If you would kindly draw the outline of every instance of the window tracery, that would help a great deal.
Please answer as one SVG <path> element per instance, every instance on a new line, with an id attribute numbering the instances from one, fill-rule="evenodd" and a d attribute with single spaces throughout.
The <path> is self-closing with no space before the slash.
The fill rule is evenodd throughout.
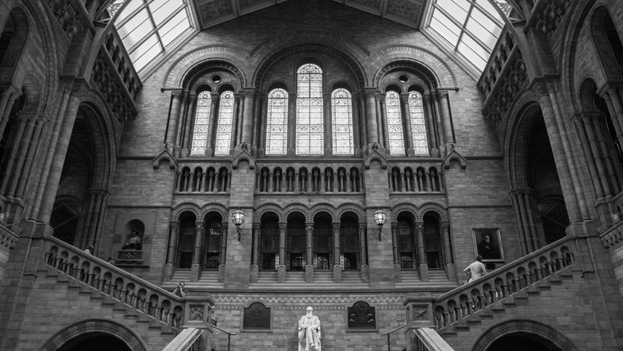
<path id="1" fill-rule="evenodd" d="M 387 121 L 389 145 L 391 155 L 405 155 L 404 135 L 400 102 L 400 97 L 398 93 L 394 91 L 387 91 L 385 101 L 386 107 Z"/>
<path id="2" fill-rule="evenodd" d="M 268 96 L 268 112 L 267 125 L 266 148 L 266 153 L 274 155 L 285 155 L 287 150 L 288 106 L 288 94 L 284 89 L 278 88 L 271 91 Z"/>
<path id="3" fill-rule="evenodd" d="M 222 92 L 220 98 L 218 120 L 216 132 L 215 156 L 220 156 L 229 155 L 233 119 L 234 93 L 229 90 Z"/>
<path id="4" fill-rule="evenodd" d="M 352 101 L 350 92 L 348 90 L 341 88 L 333 90 L 331 102 L 332 106 L 333 154 L 354 154 L 353 136 L 352 113 Z"/>
<path id="5" fill-rule="evenodd" d="M 429 153 L 426 126 L 423 108 L 423 103 L 422 96 L 418 91 L 413 91 L 409 93 L 408 99 L 410 119 L 411 129 L 412 130 L 413 146 L 415 155 L 428 155 Z"/>
<path id="6" fill-rule="evenodd" d="M 297 71 L 296 141 L 296 154 L 301 155 L 323 154 L 323 103 L 322 80 L 322 71 L 320 67 L 314 64 L 304 64 Z"/>
<path id="7" fill-rule="evenodd" d="M 204 91 L 198 94 L 193 133 L 191 155 L 203 155 L 206 149 L 209 128 L 211 103 L 211 93 L 208 91 Z"/>

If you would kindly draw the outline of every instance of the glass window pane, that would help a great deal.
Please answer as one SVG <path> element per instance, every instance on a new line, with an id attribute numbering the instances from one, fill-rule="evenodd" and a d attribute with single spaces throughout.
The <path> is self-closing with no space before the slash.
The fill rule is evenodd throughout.
<path id="1" fill-rule="evenodd" d="M 322 71 L 320 67 L 314 64 L 304 64 L 297 70 L 297 95 L 296 118 L 296 154 L 302 155 L 317 154 L 322 154 L 324 149 L 323 128 L 323 107 L 322 84 Z"/>
<path id="2" fill-rule="evenodd" d="M 485 48 L 478 43 L 474 40 L 468 35 L 464 35 L 461 40 L 467 46 L 478 55 L 486 62 L 488 59 L 490 55 L 490 51 Z"/>
<path id="3" fill-rule="evenodd" d="M 479 69 L 482 71 L 484 68 L 486 64 L 486 62 L 465 44 L 466 43 L 461 42 L 458 47 L 458 51 L 466 57 L 473 64 Z"/>
<path id="4" fill-rule="evenodd" d="M 146 37 L 154 28 L 150 20 L 146 20 L 133 31 L 125 38 L 122 40 L 125 46 L 128 51 L 133 51 L 134 45 Z"/>
<path id="5" fill-rule="evenodd" d="M 165 47 L 174 40 L 184 31 L 191 27 L 186 16 L 185 11 L 182 11 L 176 16 L 167 23 L 159 32 L 161 36 L 163 43 Z"/>
<path id="6" fill-rule="evenodd" d="M 491 15 L 500 22 L 503 23 L 503 19 L 500 16 L 495 8 L 490 4 L 488 0 L 477 0 L 476 3 L 482 7 L 485 11 Z"/>
<path id="7" fill-rule="evenodd" d="M 496 41 L 497 41 L 497 37 L 493 35 L 493 34 L 478 23 L 471 17 L 468 22 L 466 27 L 469 31 L 471 33 L 487 45 L 489 49 L 488 51 L 491 51 L 495 45 Z"/>
<path id="8" fill-rule="evenodd" d="M 415 91 L 409 93 L 408 101 L 409 107 L 410 121 L 412 133 L 414 153 L 417 155 L 429 155 L 426 125 L 423 107 L 423 102 L 421 94 Z"/>
<path id="9" fill-rule="evenodd" d="M 459 35 L 461 31 L 457 26 L 450 22 L 448 18 L 439 11 L 435 10 L 431 23 L 430 27 L 436 31 L 453 46 L 457 45 Z"/>
<path id="10" fill-rule="evenodd" d="M 388 91 L 386 94 L 385 102 L 386 106 L 387 121 L 390 155 L 405 155 L 406 151 L 404 143 L 404 136 L 401 111 L 400 102 L 400 97 L 398 93 L 394 91 Z"/>
<path id="11" fill-rule="evenodd" d="M 135 16 L 120 28 L 118 30 L 119 35 L 123 40 L 127 36 L 136 28 L 142 24 L 149 20 L 148 10 L 144 9 Z"/>
<path id="12" fill-rule="evenodd" d="M 152 47 L 142 56 L 136 60 L 134 62 L 135 69 L 138 71 L 154 59 L 157 55 L 161 53 L 162 51 L 161 47 L 159 43 L 157 43 Z"/>
<path id="13" fill-rule="evenodd" d="M 126 0 L 130 2 L 129 3 L 123 10 L 115 22 L 115 24 L 117 24 L 121 22 L 129 16 L 134 11 L 142 5 L 143 5 L 143 1 L 141 0 Z M 125 2 L 122 0 L 120 0 L 115 2 L 115 4 Z"/>
<path id="14" fill-rule="evenodd" d="M 283 89 L 278 88 L 271 91 L 268 96 L 267 126 L 266 145 L 266 154 L 277 155 L 285 155 L 287 152 L 287 133 L 288 125 L 287 121 L 288 117 L 288 93 Z"/>
<path id="15" fill-rule="evenodd" d="M 181 0 L 170 0 L 162 6 L 155 10 L 154 11 L 152 7 L 152 12 L 154 19 L 155 23 L 159 26 L 167 17 L 176 12 L 176 10 L 180 8 L 183 4 Z"/>
<path id="16" fill-rule="evenodd" d="M 499 37 L 502 31 L 502 28 L 483 13 L 475 7 L 470 16 L 482 26 L 490 32 L 496 37 Z"/>
<path id="17" fill-rule="evenodd" d="M 350 93 L 345 89 L 340 88 L 333 91 L 331 103 L 332 103 L 333 154 L 354 154 L 352 117 L 352 98 Z"/>
<path id="18" fill-rule="evenodd" d="M 233 117 L 234 95 L 232 91 L 225 91 L 220 95 L 219 110 L 216 135 L 215 154 L 217 156 L 221 156 L 228 155 L 230 150 Z"/>
<path id="19" fill-rule="evenodd" d="M 466 1 L 462 0 L 438 0 L 437 2 L 438 6 L 444 10 L 460 23 L 464 23 L 467 17 L 467 11 L 470 5 L 467 5 L 467 8 L 462 7 L 457 4 L 458 3 L 465 7 Z"/>
<path id="20" fill-rule="evenodd" d="M 144 53 L 151 49 L 154 45 L 158 44 L 158 40 L 156 35 L 154 34 L 145 41 L 133 51 L 130 55 L 131 60 L 134 62 L 140 58 Z"/>
<path id="21" fill-rule="evenodd" d="M 198 95 L 197 100 L 196 110 L 194 123 L 192 140 L 191 155 L 204 155 L 205 153 L 209 128 L 211 108 L 211 93 L 208 91 L 203 91 Z"/>

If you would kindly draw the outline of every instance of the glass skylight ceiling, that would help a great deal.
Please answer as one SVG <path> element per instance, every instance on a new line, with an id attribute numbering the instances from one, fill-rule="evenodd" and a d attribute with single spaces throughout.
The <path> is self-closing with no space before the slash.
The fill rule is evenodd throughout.
<path id="1" fill-rule="evenodd" d="M 183 36 L 188 30 L 192 28 L 188 6 L 184 0 L 116 0 L 108 8 L 112 16 L 118 11 L 123 3 L 130 2 L 121 11 L 114 24 L 133 63 L 138 72 L 154 59 L 167 51 L 179 36 Z"/>
<path id="2" fill-rule="evenodd" d="M 430 28 L 444 38 L 447 43 L 466 58 L 482 72 L 490 56 L 504 25 L 503 20 L 492 4 L 487 0 L 433 0 L 433 12 L 430 24 Z M 511 7 L 506 1 L 496 0 L 495 2 L 505 14 L 509 15 Z"/>

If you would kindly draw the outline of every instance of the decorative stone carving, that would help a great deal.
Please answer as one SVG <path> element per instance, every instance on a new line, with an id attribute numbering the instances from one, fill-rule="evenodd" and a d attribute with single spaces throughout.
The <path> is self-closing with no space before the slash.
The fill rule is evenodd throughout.
<path id="1" fill-rule="evenodd" d="M 201 321 L 203 320 L 204 306 L 202 305 L 190 305 L 189 308 L 189 315 L 188 320 L 191 321 Z"/>
<path id="2" fill-rule="evenodd" d="M 263 303 L 259 302 L 255 302 L 243 309 L 243 329 L 271 329 L 271 309 L 266 307 Z"/>
<path id="3" fill-rule="evenodd" d="M 376 329 L 376 312 L 375 307 L 372 307 L 367 303 L 363 301 L 360 301 L 355 303 L 352 307 L 347 307 L 348 323 L 348 329 Z"/>

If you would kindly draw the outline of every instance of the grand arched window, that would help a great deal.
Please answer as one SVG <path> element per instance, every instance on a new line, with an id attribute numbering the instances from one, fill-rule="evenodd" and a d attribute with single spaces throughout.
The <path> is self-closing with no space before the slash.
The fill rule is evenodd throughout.
<path id="1" fill-rule="evenodd" d="M 339 88 L 334 90 L 331 96 L 332 114 L 333 148 L 333 154 L 354 154 L 353 135 L 352 112 L 352 101 L 350 92 L 343 88 Z"/>
<path id="2" fill-rule="evenodd" d="M 284 89 L 278 88 L 272 90 L 268 95 L 268 113 L 267 124 L 266 147 L 266 154 L 277 155 L 285 155 L 287 150 L 287 131 L 288 125 L 287 121 L 288 117 L 288 94 Z"/>
<path id="3" fill-rule="evenodd" d="M 296 155 L 317 155 L 323 153 L 323 102 L 322 79 L 322 71 L 320 67 L 314 64 L 304 64 L 297 70 L 297 98 L 296 121 Z"/>
<path id="4" fill-rule="evenodd" d="M 202 91 L 197 98 L 197 104 L 194 123 L 191 155 L 204 155 L 206 148 L 207 139 L 209 130 L 211 102 L 212 102 L 210 91 Z"/>
<path id="5" fill-rule="evenodd" d="M 410 91 L 408 98 L 410 123 L 412 132 L 414 155 L 429 155 L 429 151 L 425 119 L 423 107 L 422 95 L 416 91 Z"/>
<path id="6" fill-rule="evenodd" d="M 228 155 L 230 150 L 232 127 L 233 120 L 234 94 L 232 91 L 228 90 L 223 92 L 220 96 L 218 119 L 216 133 L 215 156 L 221 156 Z"/>
<path id="7" fill-rule="evenodd" d="M 386 107 L 388 136 L 390 152 L 391 155 L 404 155 L 405 153 L 404 133 L 403 129 L 402 116 L 400 104 L 400 95 L 394 91 L 387 91 L 385 101 Z"/>

